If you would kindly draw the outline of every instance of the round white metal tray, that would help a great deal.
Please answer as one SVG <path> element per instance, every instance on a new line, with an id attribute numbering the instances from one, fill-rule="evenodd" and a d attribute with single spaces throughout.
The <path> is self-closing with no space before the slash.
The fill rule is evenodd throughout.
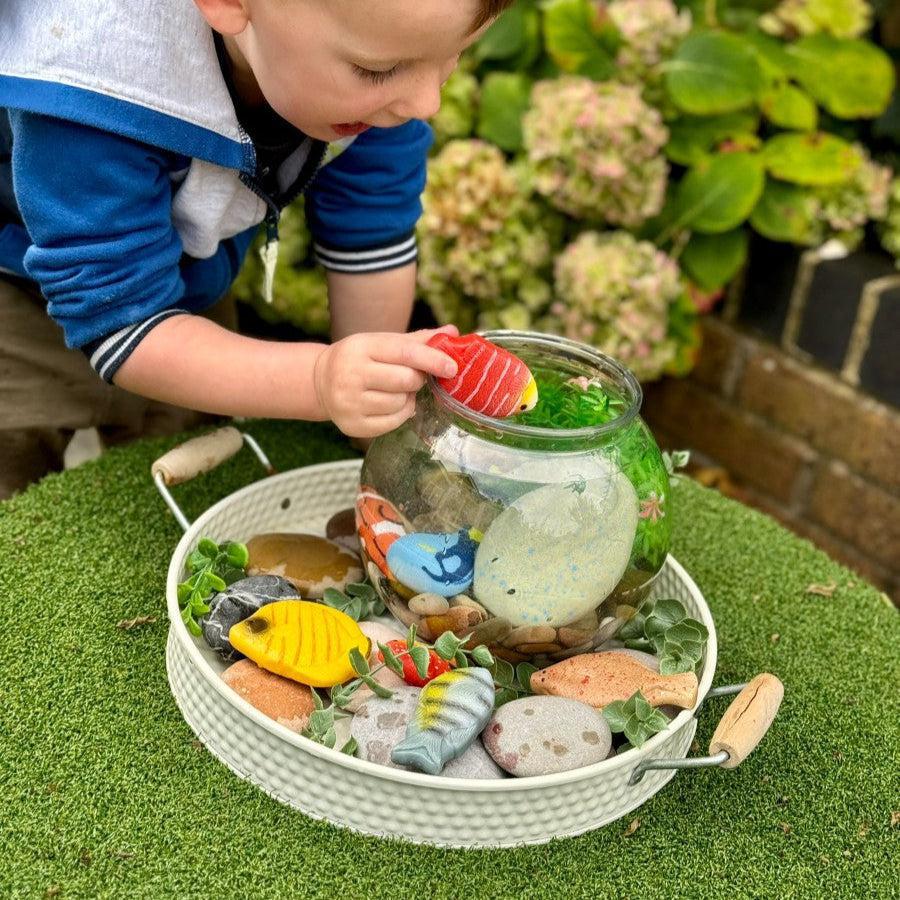
<path id="1" fill-rule="evenodd" d="M 170 688 L 186 721 L 211 753 L 241 778 L 246 778 L 274 798 L 307 814 L 362 833 L 450 847 L 500 847 L 540 843 L 589 831 L 626 815 L 660 790 L 674 775 L 674 768 L 653 768 L 653 759 L 677 765 L 726 763 L 728 753 L 699 760 L 685 760 L 696 730 L 695 713 L 710 690 L 716 663 L 716 632 L 708 606 L 690 576 L 671 556 L 654 584 L 653 595 L 677 598 L 710 632 L 699 678 L 698 708 L 681 711 L 666 728 L 641 747 L 591 766 L 550 776 L 488 780 L 445 778 L 385 767 L 332 750 L 299 735 L 258 712 L 219 678 L 226 664 L 182 625 L 175 587 L 184 577 L 186 558 L 201 537 L 243 541 L 262 531 L 292 530 L 323 534 L 329 517 L 355 502 L 360 462 L 353 460 L 305 467 L 265 478 L 223 499 L 188 527 L 174 552 L 167 576 L 167 599 L 170 622 L 166 659 Z M 177 508 L 165 487 L 212 467 L 221 460 L 208 458 L 184 477 L 167 477 L 154 465 L 155 478 L 173 511 Z M 398 816 L 397 809 L 416 809 L 416 816 Z M 731 694 L 741 686 L 716 690 Z"/>

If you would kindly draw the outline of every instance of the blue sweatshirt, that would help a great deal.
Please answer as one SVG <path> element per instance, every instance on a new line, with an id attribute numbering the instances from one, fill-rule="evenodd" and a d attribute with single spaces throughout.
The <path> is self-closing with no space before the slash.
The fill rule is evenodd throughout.
<path id="1" fill-rule="evenodd" d="M 303 192 L 318 259 L 325 268 L 350 273 L 374 272 L 407 264 L 416 258 L 415 232 L 431 130 L 418 120 L 393 129 L 371 129 L 354 139 L 329 145 L 302 135 L 264 190 L 253 143 L 239 121 L 218 59 L 212 33 L 191 0 L 1 0 L 0 5 L 0 270 L 34 280 L 47 300 L 49 314 L 62 327 L 67 345 L 84 349 L 98 373 L 108 382 L 146 334 L 167 316 L 201 311 L 219 300 L 234 279 L 255 231 L 264 218 L 273 224 L 282 208 Z"/>

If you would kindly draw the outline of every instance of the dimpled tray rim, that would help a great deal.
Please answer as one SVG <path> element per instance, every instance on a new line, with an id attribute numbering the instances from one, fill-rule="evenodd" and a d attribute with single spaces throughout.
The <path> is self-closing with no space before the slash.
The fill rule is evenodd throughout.
<path id="1" fill-rule="evenodd" d="M 327 520 L 336 512 L 354 504 L 361 461 L 351 460 L 304 467 L 263 479 L 221 500 L 195 521 L 175 548 L 167 578 L 167 601 L 170 620 L 166 659 L 170 687 L 184 719 L 214 757 L 274 798 L 311 816 L 361 833 L 445 847 L 503 847 L 544 843 L 554 838 L 577 835 L 612 822 L 643 804 L 673 777 L 674 771 L 650 770 L 636 786 L 627 783 L 634 768 L 643 758 L 685 757 L 696 731 L 696 718 L 685 709 L 667 727 L 640 748 L 587 767 L 547 776 L 485 780 L 445 778 L 385 767 L 326 748 L 290 731 L 262 714 L 224 684 L 219 676 L 226 664 L 189 632 L 181 621 L 176 593 L 187 557 L 202 535 L 217 540 L 243 540 L 263 531 L 294 530 L 323 534 Z M 700 675 L 698 705 L 711 687 L 717 655 L 716 634 L 710 611 L 695 583 L 671 555 L 654 584 L 653 595 L 676 597 L 710 632 Z M 418 810 L 414 817 L 396 815 L 404 807 Z"/>

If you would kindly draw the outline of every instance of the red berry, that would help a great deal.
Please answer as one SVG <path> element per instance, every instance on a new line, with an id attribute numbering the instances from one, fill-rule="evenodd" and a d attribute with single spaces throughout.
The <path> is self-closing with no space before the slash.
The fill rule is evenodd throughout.
<path id="1" fill-rule="evenodd" d="M 411 686 L 422 687 L 435 678 L 451 669 L 453 663 L 438 656 L 434 650 L 429 650 L 430 661 L 426 678 L 422 679 L 419 675 L 412 658 L 408 655 L 406 641 L 398 640 L 388 641 L 387 645 L 395 655 L 399 657 L 403 667 L 403 680 Z M 377 657 L 380 662 L 384 662 L 383 654 L 379 650 Z"/>

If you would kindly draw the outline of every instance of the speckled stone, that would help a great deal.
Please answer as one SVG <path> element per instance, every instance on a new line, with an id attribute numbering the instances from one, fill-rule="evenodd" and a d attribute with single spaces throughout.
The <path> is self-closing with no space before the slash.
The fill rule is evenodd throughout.
<path id="1" fill-rule="evenodd" d="M 416 708 L 420 691 L 416 688 L 405 686 L 395 691 L 390 699 L 373 698 L 361 707 L 353 717 L 351 724 L 351 733 L 359 745 L 358 757 L 389 767 L 412 771 L 409 767 L 393 763 L 390 758 L 392 749 L 405 738 L 407 725 Z M 504 773 L 491 758 L 478 739 L 459 757 L 448 762 L 441 773 L 441 777 L 485 779 L 505 778 Z"/>
<path id="2" fill-rule="evenodd" d="M 565 626 L 597 607 L 613 590 L 628 565 L 638 521 L 638 499 L 633 487 L 624 474 L 609 464 L 602 478 L 570 485 L 548 484 L 520 497 L 492 521 L 476 551 L 473 596 L 492 613 L 517 625 Z"/>
<path id="3" fill-rule="evenodd" d="M 208 645 L 227 660 L 237 660 L 243 657 L 229 643 L 228 636 L 231 627 L 254 614 L 262 606 L 275 601 L 298 597 L 298 590 L 291 582 L 278 576 L 258 575 L 239 580 L 213 596 L 210 602 L 210 612 L 200 620 L 203 636 Z"/>
<path id="4" fill-rule="evenodd" d="M 223 681 L 239 695 L 262 713 L 295 732 L 300 732 L 304 730 L 315 707 L 310 687 L 264 670 L 248 659 L 242 659 L 227 668 L 221 675 Z"/>
<path id="5" fill-rule="evenodd" d="M 601 713 L 580 702 L 556 697 L 532 696 L 506 703 L 496 711 L 482 734 L 482 740 L 489 754 L 504 770 L 518 777 L 552 774 L 586 766 L 604 760 L 610 752 L 612 737 L 609 727 Z"/>

